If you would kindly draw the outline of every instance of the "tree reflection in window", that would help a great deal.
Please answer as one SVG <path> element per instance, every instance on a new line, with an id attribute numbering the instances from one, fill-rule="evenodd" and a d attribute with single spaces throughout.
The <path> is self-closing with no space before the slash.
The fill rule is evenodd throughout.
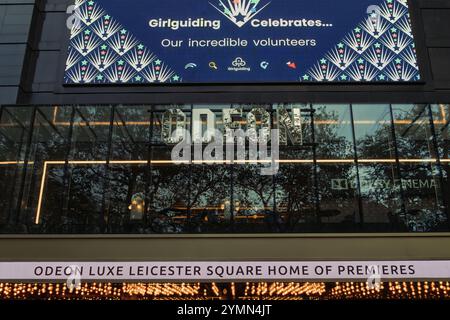
<path id="1" fill-rule="evenodd" d="M 235 107 L 247 112 L 255 108 L 269 112 L 272 125 L 277 126 L 277 105 L 85 106 L 2 107 L 0 114 L 0 188 L 7 191 L 0 195 L 0 233 L 88 234 L 267 233 L 298 232 L 377 232 L 381 231 L 412 232 L 448 231 L 449 157 L 449 105 L 394 105 L 338 104 L 296 105 L 284 104 L 286 108 L 300 107 L 304 145 L 284 144 L 280 150 L 280 170 L 276 176 L 260 176 L 260 166 L 248 164 L 175 164 L 171 162 L 171 147 L 162 140 L 162 117 L 168 108 L 180 109 L 186 116 L 186 129 L 190 129 L 192 108 L 209 108 L 215 113 L 218 128 L 223 129 L 222 108 Z M 234 115 L 233 121 L 245 126 L 246 120 Z"/>

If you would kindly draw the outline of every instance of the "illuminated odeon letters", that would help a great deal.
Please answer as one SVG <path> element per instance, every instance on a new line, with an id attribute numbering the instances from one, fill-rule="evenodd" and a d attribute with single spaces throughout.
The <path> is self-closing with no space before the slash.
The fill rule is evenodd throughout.
<path id="1" fill-rule="evenodd" d="M 255 107 L 245 115 L 242 108 L 225 108 L 221 110 L 223 122 L 223 135 L 225 143 L 235 143 L 238 138 L 233 133 L 237 130 L 258 131 L 270 141 L 271 140 L 270 133 L 271 129 L 278 129 L 280 133 L 279 145 L 287 145 L 289 141 L 293 145 L 303 145 L 301 107 L 291 107 L 289 112 L 287 106 L 281 105 L 276 108 L 276 120 L 273 128 L 270 114 L 264 107 Z M 186 131 L 191 131 L 193 143 L 209 143 L 213 141 L 220 123 L 216 119 L 216 114 L 209 109 L 203 108 L 193 109 L 191 122 L 189 122 L 185 113 L 177 108 L 173 108 L 166 111 L 163 116 L 162 122 L 162 141 L 167 144 L 176 144 L 185 139 Z M 251 134 L 249 139 L 255 138 Z"/>
<path id="2" fill-rule="evenodd" d="M 172 160 L 176 163 L 203 163 L 223 163 L 223 159 L 229 163 L 239 163 L 262 164 L 266 166 L 261 172 L 264 176 L 278 173 L 279 147 L 280 143 L 287 146 L 288 142 L 294 145 L 299 145 L 303 143 L 302 134 L 301 109 L 297 107 L 292 107 L 290 113 L 284 105 L 277 107 L 275 124 L 272 129 L 272 116 L 264 107 L 255 107 L 245 115 L 242 108 L 222 108 L 222 121 L 218 121 L 215 113 L 209 109 L 203 108 L 193 109 L 190 127 L 185 114 L 179 109 L 170 109 L 163 115 L 162 138 L 165 143 L 175 145 L 172 151 Z M 224 156 L 224 145 L 225 147 L 225 159 Z"/>

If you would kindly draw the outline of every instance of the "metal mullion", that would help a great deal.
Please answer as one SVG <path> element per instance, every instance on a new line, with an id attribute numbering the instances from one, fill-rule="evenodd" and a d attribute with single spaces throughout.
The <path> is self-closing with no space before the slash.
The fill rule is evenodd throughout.
<path id="1" fill-rule="evenodd" d="M 154 200 L 154 195 L 151 189 L 153 186 L 153 166 L 152 162 L 153 156 L 153 151 L 154 149 L 153 144 L 154 124 L 153 126 L 154 112 L 154 105 L 150 105 L 150 110 L 148 110 L 150 122 L 149 131 L 148 151 L 147 158 L 147 168 L 145 172 L 147 176 L 146 181 L 146 187 L 145 198 L 146 202 L 145 207 L 146 208 L 144 218 L 144 226 L 151 220 L 149 216 L 151 206 Z"/>
<path id="2" fill-rule="evenodd" d="M 64 190 L 63 193 L 63 197 L 62 216 L 68 216 L 71 201 L 70 199 L 71 179 L 71 175 L 69 171 L 69 158 L 72 151 L 73 141 L 74 123 L 76 110 L 76 106 L 72 105 L 71 108 L 70 123 L 68 135 L 66 139 L 66 150 L 64 162 L 64 171 L 63 186 Z M 72 224 L 70 222 L 68 226 L 70 230 L 72 228 Z"/>
<path id="3" fill-rule="evenodd" d="M 192 169 L 191 171 L 189 167 L 188 174 L 188 193 L 187 200 L 188 198 L 187 217 L 187 230 L 189 234 L 191 230 L 192 206 L 191 202 L 192 190 Z M 190 124 L 191 128 L 190 132 L 191 136 L 191 158 L 189 164 L 186 165 L 190 166 L 194 166 L 195 165 L 192 161 L 192 157 L 194 157 L 195 149 L 195 143 L 193 143 L 192 133 L 193 123 L 193 112 L 194 106 L 192 103 L 190 106 L 190 112 L 191 118 Z M 202 151 L 203 149 L 203 143 L 202 145 Z M 184 166 L 187 164 L 181 164 Z"/>
<path id="4" fill-rule="evenodd" d="M 276 173 L 272 174 L 272 182 L 273 202 L 273 217 L 275 217 L 275 226 L 278 226 L 278 221 L 280 221 L 278 214 L 277 206 L 276 189 L 276 182 L 277 184 Z M 271 104 L 271 128 L 274 128 L 274 120 L 276 112 L 274 110 L 273 104 Z M 278 160 L 280 159 L 273 159 L 273 149 L 271 146 L 271 150 L 272 166 L 274 161 Z M 273 147 L 273 140 L 272 142 L 271 141 Z M 279 146 L 279 142 L 278 140 L 278 144 Z M 271 132 L 270 135 L 272 136 Z"/>
<path id="5" fill-rule="evenodd" d="M 394 117 L 393 111 L 392 104 L 389 104 L 389 110 L 391 121 L 391 132 L 394 146 L 395 160 L 396 164 L 397 172 L 399 179 L 400 197 L 401 209 L 405 215 L 406 217 L 406 212 L 405 197 L 403 188 L 402 184 L 402 180 L 401 167 L 399 158 L 399 154 L 396 135 Z M 395 179 L 394 181 L 394 186 L 395 184 Z"/>
<path id="6" fill-rule="evenodd" d="M 315 110 L 313 107 L 312 103 L 310 103 L 311 129 L 312 148 L 313 156 L 313 162 L 314 196 L 316 220 L 319 225 L 321 224 L 320 211 L 320 203 L 318 173 L 317 150 L 317 146 L 315 134 L 315 119 L 314 121 L 315 114 Z"/>
<path id="7" fill-rule="evenodd" d="M 234 141 L 234 139 L 232 143 L 233 153 L 233 158 L 228 168 L 230 176 L 230 185 L 229 190 L 230 194 L 229 198 L 230 202 L 230 220 L 231 232 L 234 232 L 234 204 L 233 206 L 234 201 L 235 183 L 234 185 L 235 177 L 234 178 L 235 170 L 235 164 L 234 160 L 236 153 L 237 150 L 235 149 L 236 145 Z M 232 109 L 234 104 L 230 104 L 230 108 Z M 227 141 L 225 141 L 225 145 L 227 145 Z M 225 153 L 226 155 L 226 151 L 225 149 Z M 245 144 L 245 139 L 244 142 Z M 225 205 L 224 208 L 225 210 Z"/>
<path id="8" fill-rule="evenodd" d="M 361 183 L 359 169 L 359 165 L 357 147 L 356 133 L 355 128 L 354 115 L 353 108 L 353 104 L 350 104 L 350 116 L 351 120 L 352 136 L 353 140 L 354 158 L 356 171 L 357 193 L 357 197 L 358 205 L 360 220 L 360 226 L 362 230 L 364 227 L 364 220 L 363 205 L 362 200 Z"/>
<path id="9" fill-rule="evenodd" d="M 106 205 L 106 200 L 110 195 L 109 185 L 110 161 L 112 149 L 112 141 L 114 125 L 115 112 L 116 106 L 112 105 L 110 108 L 110 120 L 108 136 L 107 145 L 108 143 L 107 150 L 106 159 L 106 163 L 104 169 L 103 193 L 101 210 L 100 219 L 100 225 L 102 228 L 103 233 L 109 232 L 109 206 Z M 105 228 L 105 217 L 108 217 L 108 222 L 106 225 L 106 231 Z"/>

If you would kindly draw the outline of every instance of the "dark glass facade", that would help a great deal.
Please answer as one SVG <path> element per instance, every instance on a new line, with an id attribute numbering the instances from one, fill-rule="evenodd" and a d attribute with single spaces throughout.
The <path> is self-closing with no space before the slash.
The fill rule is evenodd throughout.
<path id="1" fill-rule="evenodd" d="M 163 141 L 162 117 L 169 108 L 180 108 L 187 117 L 188 130 L 193 108 L 207 108 L 215 112 L 218 130 L 223 122 L 222 108 L 238 107 L 250 112 L 254 107 L 265 108 L 271 115 L 272 126 L 276 127 L 278 105 L 163 105 L 1 106 L 0 116 L 0 232 L 4 234 L 163 234 L 242 233 L 425 232 L 449 231 L 449 132 L 450 109 L 448 104 L 288 104 L 286 108 L 299 107 L 302 111 L 303 145 L 280 146 L 279 172 L 273 176 L 261 176 L 256 164 L 207 164 L 203 163 L 175 164 L 171 159 L 172 147 Z"/>

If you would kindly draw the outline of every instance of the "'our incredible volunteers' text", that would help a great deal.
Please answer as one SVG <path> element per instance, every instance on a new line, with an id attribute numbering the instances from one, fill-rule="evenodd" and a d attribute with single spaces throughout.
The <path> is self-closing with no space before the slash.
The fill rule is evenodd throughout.
<path id="1" fill-rule="evenodd" d="M 315 47 L 317 43 L 316 39 L 293 39 L 289 38 L 277 39 L 269 38 L 248 40 L 239 38 L 224 38 L 222 39 L 188 39 L 187 41 L 179 40 L 163 39 L 161 42 L 162 47 L 167 48 L 171 47 L 176 48 L 186 46 L 193 48 L 229 47 L 247 47 L 252 44 L 255 47 Z"/>

